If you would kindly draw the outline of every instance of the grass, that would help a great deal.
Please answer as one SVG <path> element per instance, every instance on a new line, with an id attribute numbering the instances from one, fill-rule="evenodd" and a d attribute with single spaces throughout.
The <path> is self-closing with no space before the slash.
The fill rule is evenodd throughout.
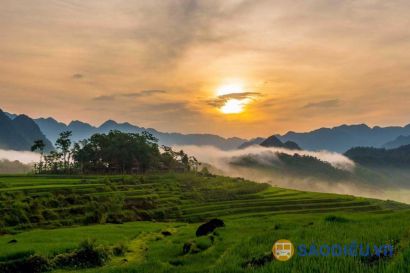
<path id="1" fill-rule="evenodd" d="M 102 267 L 72 270 L 55 270 L 55 272 L 111 273 L 128 272 L 210 272 L 218 273 L 239 272 L 384 272 L 410 272 L 410 212 L 407 205 L 344 195 L 304 192 L 273 187 L 239 179 L 223 177 L 203 177 L 192 174 L 153 174 L 145 176 L 115 177 L 0 176 L 0 204 L 1 220 L 10 217 L 9 212 L 17 210 L 29 220 L 25 222 L 1 222 L 4 235 L 0 236 L 0 261 L 28 251 L 50 258 L 58 254 L 74 250 L 85 239 L 95 239 L 97 244 L 110 248 L 123 244 L 127 250 L 122 256 L 114 257 Z M 289 239 L 296 245 L 305 245 L 365 243 L 376 244 L 391 242 L 395 248 L 395 255 L 391 258 L 385 258 L 370 262 L 357 257 L 301 257 L 297 255 L 287 262 L 271 261 L 263 265 L 248 266 L 249 262 L 270 253 L 273 243 L 279 239 Z M 201 223 L 215 216 L 225 221 L 225 227 L 216 229 L 215 233 L 204 237 L 195 237 L 195 231 Z M 96 211 L 102 212 L 93 223 L 85 221 Z M 121 224 L 110 224 L 108 219 L 123 216 Z M 186 243 L 192 245 L 189 253 L 184 254 L 183 248 Z M 38 219 L 34 216 L 48 214 L 54 217 Z M 146 216 L 149 221 L 135 221 L 136 217 Z M 164 235 L 162 231 L 168 231 L 171 235 Z"/>

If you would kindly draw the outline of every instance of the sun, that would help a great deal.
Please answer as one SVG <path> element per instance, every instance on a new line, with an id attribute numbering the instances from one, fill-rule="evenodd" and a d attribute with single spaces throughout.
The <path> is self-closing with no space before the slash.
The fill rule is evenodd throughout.
<path id="1" fill-rule="evenodd" d="M 244 107 L 249 103 L 249 99 L 244 99 L 240 100 L 236 99 L 230 99 L 225 102 L 225 103 L 220 109 L 221 112 L 225 114 L 238 114 L 243 112 L 244 111 Z"/>
<path id="2" fill-rule="evenodd" d="M 236 81 L 225 82 L 225 84 L 221 85 L 215 89 L 215 93 L 222 105 L 219 107 L 219 111 L 224 114 L 239 114 L 244 112 L 247 104 L 249 104 L 252 100 L 248 93 L 245 91 L 243 83 L 239 80 L 234 80 Z"/>

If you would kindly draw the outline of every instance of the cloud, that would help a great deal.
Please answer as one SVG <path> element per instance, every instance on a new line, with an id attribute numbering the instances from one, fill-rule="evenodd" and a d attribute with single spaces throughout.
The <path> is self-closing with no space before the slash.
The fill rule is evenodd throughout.
<path id="1" fill-rule="evenodd" d="M 255 92 L 244 92 L 240 93 L 232 93 L 219 96 L 217 98 L 209 100 L 207 102 L 208 105 L 213 106 L 218 108 L 224 105 L 228 100 L 233 99 L 241 100 L 248 99 L 253 99 L 262 95 L 261 93 Z"/>
<path id="2" fill-rule="evenodd" d="M 340 100 L 336 99 L 329 99 L 331 100 L 327 100 L 316 102 L 311 102 L 303 106 L 303 108 L 307 109 L 312 108 L 325 108 L 336 107 L 340 105 Z"/>
<path id="3" fill-rule="evenodd" d="M 143 90 L 138 92 L 122 93 L 117 94 L 107 95 L 98 96 L 93 98 L 94 101 L 112 101 L 118 98 L 129 98 L 142 97 L 146 97 L 153 96 L 159 94 L 163 94 L 167 93 L 167 91 L 159 89 L 154 89 L 150 90 Z"/>
<path id="4" fill-rule="evenodd" d="M 154 89 L 150 90 L 143 90 L 138 92 L 130 93 L 119 94 L 118 96 L 127 97 L 135 97 L 150 96 L 158 94 L 163 94 L 167 93 L 167 91 L 159 89 Z"/>
<path id="5" fill-rule="evenodd" d="M 327 162 L 336 168 L 348 171 L 352 171 L 355 166 L 354 162 L 345 156 L 336 152 L 322 151 L 290 150 L 282 148 L 269 147 L 264 147 L 257 145 L 251 146 L 244 149 L 241 149 L 229 151 L 222 151 L 217 148 L 208 146 L 188 146 L 178 146 L 175 148 L 181 149 L 197 157 L 200 161 L 214 165 L 220 168 L 227 168 L 224 164 L 229 164 L 232 158 L 244 156 L 252 156 L 257 159 L 262 163 L 269 162 L 273 159 L 277 159 L 276 153 L 284 153 L 292 156 L 296 154 L 303 156 L 309 156 L 314 157 L 322 161 Z"/>
<path id="6" fill-rule="evenodd" d="M 29 152 L 25 152 L 9 150 L 4 150 L 0 149 L 0 160 L 2 159 L 6 159 L 10 161 L 14 161 L 16 160 L 21 162 L 25 164 L 27 164 L 39 161 L 40 155 L 37 153 Z"/>
<path id="7" fill-rule="evenodd" d="M 115 100 L 116 96 L 114 95 L 110 95 L 104 96 L 105 95 L 101 96 L 98 96 L 92 99 L 95 101 L 101 101 L 99 102 L 107 101 L 111 101 Z"/>
<path id="8" fill-rule="evenodd" d="M 141 16 L 141 21 L 138 31 L 135 32 L 134 38 L 135 40 L 144 42 L 143 52 L 145 68 L 168 69 L 170 65 L 176 65 L 188 52 L 194 46 L 200 44 L 207 44 L 218 43 L 233 37 L 232 33 L 220 33 L 215 26 L 222 19 L 226 18 L 231 14 L 235 14 L 237 9 L 242 6 L 244 1 L 233 1 L 223 4 L 219 1 L 208 1 L 186 0 L 178 1 L 172 0 L 170 1 L 155 1 L 151 4 L 144 4 L 139 7 L 138 15 Z"/>
<path id="9" fill-rule="evenodd" d="M 289 130 L 302 131 L 343 123 L 361 123 L 386 125 L 407 124 L 410 98 L 408 74 L 410 63 L 408 16 L 410 1 L 287 1 L 215 0 L 197 1 L 193 0 L 143 1 L 111 0 L 102 1 L 93 0 L 35 1 L 8 1 L 0 10 L 0 24 L 2 32 L 0 55 L 5 56 L 0 64 L 0 102 L 10 110 L 35 115 L 50 115 L 67 122 L 71 119 L 84 119 L 92 123 L 99 123 L 104 119 L 115 117 L 150 126 L 161 126 L 179 131 L 207 130 L 217 134 L 247 137 L 272 134 L 272 130 L 283 133 Z M 211 107 L 220 107 L 228 98 L 209 97 L 209 91 L 229 77 L 239 78 L 264 96 L 247 109 L 249 115 L 216 117 L 208 114 Z M 150 113 L 128 114 L 132 108 L 143 108 L 149 99 L 137 90 L 159 88 L 178 91 L 171 94 L 153 92 L 152 102 L 169 102 L 189 99 L 190 106 L 203 113 L 194 128 L 192 120 L 177 122 L 163 113 L 163 124 L 151 123 L 152 115 L 159 115 L 160 107 Z M 82 109 L 94 103 L 94 107 L 107 108 L 111 110 L 90 113 Z M 330 98 L 339 98 L 341 102 L 320 102 Z M 331 115 L 323 115 L 323 111 L 332 109 Z M 38 103 L 32 103 L 40 97 L 46 98 Z M 90 104 L 90 97 L 104 95 L 96 98 Z"/>
<path id="10" fill-rule="evenodd" d="M 73 79 L 79 80 L 85 77 L 83 76 L 85 75 L 78 73 L 74 74 L 72 76 Z"/>

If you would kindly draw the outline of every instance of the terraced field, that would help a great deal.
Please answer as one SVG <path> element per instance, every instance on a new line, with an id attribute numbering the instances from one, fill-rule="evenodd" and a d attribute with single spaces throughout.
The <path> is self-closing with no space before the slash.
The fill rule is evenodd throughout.
<path id="1" fill-rule="evenodd" d="M 397 202 L 376 200 L 343 195 L 305 192 L 273 187 L 266 184 L 258 184 L 238 178 L 171 173 L 167 174 L 152 174 L 144 176 L 89 176 L 83 177 L 41 176 L 0 176 L 0 224 L 1 228 L 0 245 L 8 247 L 0 248 L 0 262 L 25 256 L 27 252 L 45 256 L 52 260 L 55 255 L 75 249 L 84 238 L 96 239 L 98 244 L 110 249 L 123 244 L 127 251 L 120 256 L 113 256 L 104 266 L 94 269 L 80 269 L 85 272 L 304 272 L 408 272 L 405 264 L 410 258 L 410 215 L 408 206 Z M 382 259 L 375 264 L 369 264 L 354 257 L 322 260 L 297 258 L 286 264 L 275 262 L 259 264 L 251 262 L 267 256 L 274 241 L 285 237 L 297 243 L 317 241 L 348 243 L 353 240 L 379 243 L 389 241 L 397 242 L 399 251 L 393 259 Z M 211 218 L 223 219 L 226 225 L 211 236 L 197 238 L 194 233 L 199 224 Z M 196 248 L 187 253 L 182 251 L 187 243 Z M 80 268 L 75 269 L 65 268 L 62 272 L 79 272 Z"/>
<path id="2" fill-rule="evenodd" d="M 401 209 L 403 205 L 392 202 L 383 202 L 349 196 L 329 194 L 304 192 L 271 187 L 265 184 L 258 184 L 240 179 L 235 179 L 220 177 L 201 177 L 190 174 L 169 174 L 128 177 L 76 177 L 40 176 L 36 177 L 24 176 L 0 176 L 0 203 L 2 226 L 4 231 L 14 228 L 21 229 L 39 226 L 52 226 L 112 222 L 114 223 L 141 220 L 178 221 L 198 222 L 211 217 L 221 217 L 227 215 L 257 214 L 322 213 L 336 211 L 346 211 L 387 212 L 393 209 Z"/>

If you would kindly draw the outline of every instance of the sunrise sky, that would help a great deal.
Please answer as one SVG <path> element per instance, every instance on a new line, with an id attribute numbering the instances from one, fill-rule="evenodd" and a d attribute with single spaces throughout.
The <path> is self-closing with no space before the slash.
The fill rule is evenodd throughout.
<path id="1" fill-rule="evenodd" d="M 255 137 L 290 131 L 302 131 L 345 123 L 366 123 L 370 125 L 402 125 L 410 122 L 410 1 L 264 1 L 252 0 L 204 1 L 54 0 L 0 0 L 0 109 L 14 113 L 25 113 L 33 117 L 50 116 L 65 122 L 77 119 L 97 125 L 109 118 L 163 131 L 216 133 L 225 136 Z"/>

